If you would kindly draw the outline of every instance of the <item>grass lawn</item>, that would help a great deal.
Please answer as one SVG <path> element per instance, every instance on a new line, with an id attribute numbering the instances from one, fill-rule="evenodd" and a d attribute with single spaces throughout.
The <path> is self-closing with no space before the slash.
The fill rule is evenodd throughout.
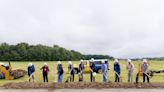
<path id="1" fill-rule="evenodd" d="M 49 67 L 50 71 L 49 74 L 48 78 L 49 76 L 49 82 L 56 82 L 57 78 L 57 72 L 56 70 L 57 66 L 57 62 L 53 61 L 48 62 L 47 60 L 47 63 Z M 42 71 L 40 69 L 42 66 L 44 62 L 33 62 L 33 63 L 35 66 L 36 70 L 35 74 L 35 78 L 36 82 L 43 82 L 42 73 Z M 150 66 L 149 69 L 153 70 L 157 70 L 164 69 L 164 61 L 149 61 Z M 23 69 L 27 70 L 27 67 L 29 62 L 11 62 L 12 68 L 15 69 Z M 126 63 L 128 62 L 124 61 L 120 61 L 121 67 L 121 75 L 123 79 L 122 80 L 123 82 L 127 82 L 127 76 Z M 28 81 L 28 77 L 27 75 L 24 77 L 19 79 L 13 80 L 6 80 L 4 79 L 0 80 L 0 85 L 1 85 L 11 82 L 23 82 Z M 164 82 L 164 73 L 162 74 L 163 73 L 156 75 L 149 80 L 152 82 Z M 109 63 L 110 69 L 108 73 L 108 80 L 113 81 L 114 81 L 114 77 L 115 77 L 113 70 L 113 61 L 110 61 Z M 64 72 L 65 72 L 63 77 L 64 77 L 63 83 L 65 81 L 67 76 L 68 76 L 67 71 L 67 67 L 68 63 L 63 61 L 62 63 L 64 68 Z M 135 82 L 135 77 L 138 70 L 138 64 L 143 62 L 140 61 L 135 61 L 133 62 L 135 67 L 134 72 L 134 80 Z M 96 78 L 96 82 L 102 82 L 102 74 L 97 74 Z M 90 75 L 88 74 L 84 74 L 84 81 L 89 82 L 90 80 Z M 78 81 L 78 75 L 75 76 L 75 81 Z M 80 62 L 75 61 L 73 63 L 77 64 Z M 3 63 L 7 63 L 9 62 L 5 62 Z M 142 79 L 139 80 L 142 81 Z"/>

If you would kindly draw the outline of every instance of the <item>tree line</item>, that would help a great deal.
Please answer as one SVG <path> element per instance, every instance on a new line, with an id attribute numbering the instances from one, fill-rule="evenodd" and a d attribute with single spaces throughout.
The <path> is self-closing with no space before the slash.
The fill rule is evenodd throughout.
<path id="1" fill-rule="evenodd" d="M 40 45 L 42 44 L 34 45 L 30 45 L 27 43 L 22 43 L 24 42 L 14 45 L 10 45 L 6 43 L 1 43 L 0 46 L 0 61 L 57 61 L 76 60 L 84 59 L 87 60 L 92 58 L 97 59 L 112 59 L 114 58 L 108 55 L 84 55 L 77 51 L 73 50 L 68 50 L 64 48 L 57 45 L 52 46 Z"/>

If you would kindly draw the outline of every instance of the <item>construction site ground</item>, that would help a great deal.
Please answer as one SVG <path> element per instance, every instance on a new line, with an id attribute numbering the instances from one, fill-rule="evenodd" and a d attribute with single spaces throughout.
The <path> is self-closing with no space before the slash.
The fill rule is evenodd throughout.
<path id="1" fill-rule="evenodd" d="M 153 88 L 158 89 L 164 89 L 164 83 L 137 83 L 139 84 L 133 83 L 110 83 L 112 82 L 106 83 L 100 83 L 94 82 L 96 83 L 79 82 L 64 83 L 60 84 L 56 83 L 39 83 L 21 82 L 19 83 L 8 83 L 0 87 L 2 89 L 80 89 L 89 88 L 87 89 L 93 88 L 97 89 L 112 88 L 123 88 L 128 89 L 126 88 L 135 89 L 155 89 Z"/>

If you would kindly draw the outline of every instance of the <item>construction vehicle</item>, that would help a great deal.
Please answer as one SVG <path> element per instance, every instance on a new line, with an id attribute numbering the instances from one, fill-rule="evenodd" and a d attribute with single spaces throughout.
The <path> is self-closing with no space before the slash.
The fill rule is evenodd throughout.
<path id="1" fill-rule="evenodd" d="M 84 66 L 84 73 L 89 73 L 90 71 L 90 62 L 87 60 L 83 62 Z"/>
<path id="2" fill-rule="evenodd" d="M 147 74 L 146 75 L 150 78 L 151 78 L 156 74 L 164 73 L 164 70 L 149 70 Z M 138 83 L 141 76 L 143 76 L 142 67 L 141 69 L 141 64 L 139 64 L 138 72 L 136 76 L 136 83 Z"/>
<path id="3" fill-rule="evenodd" d="M 90 71 L 90 62 L 88 60 L 84 60 L 83 62 L 84 66 L 84 73 L 89 73 Z M 73 64 L 76 75 L 77 74 L 80 72 L 79 69 L 79 64 Z"/>
<path id="4" fill-rule="evenodd" d="M 108 63 L 108 59 L 95 59 L 91 60 L 85 60 L 83 61 L 84 67 L 84 73 L 89 73 L 90 71 L 90 64 L 93 63 L 95 64 L 95 72 L 97 73 L 101 73 L 102 70 L 101 69 L 102 61 L 104 60 L 107 65 Z M 79 73 L 79 65 L 77 64 L 73 64 L 75 72 L 75 73 Z"/>
<path id="5" fill-rule="evenodd" d="M 22 77 L 26 75 L 27 71 L 20 69 L 12 70 L 11 64 L 10 61 L 8 65 L 3 63 L 0 63 L 0 79 L 12 80 Z"/>
<path id="6" fill-rule="evenodd" d="M 105 64 L 107 64 L 108 68 L 109 71 L 109 66 L 108 59 L 92 59 L 94 60 L 90 61 L 90 63 L 94 63 L 95 65 L 95 72 L 98 73 L 102 73 L 102 68 L 101 70 L 102 66 L 102 61 L 105 61 Z"/>

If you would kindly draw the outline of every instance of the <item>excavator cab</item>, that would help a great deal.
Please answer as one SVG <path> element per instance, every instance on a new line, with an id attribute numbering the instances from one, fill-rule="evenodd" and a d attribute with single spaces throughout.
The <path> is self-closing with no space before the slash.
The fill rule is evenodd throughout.
<path id="1" fill-rule="evenodd" d="M 11 66 L 10 66 L 6 64 L 2 64 L 1 62 L 0 69 L 1 74 L 3 74 L 5 78 L 5 79 L 9 80 L 13 80 L 14 78 L 14 77 L 10 75 Z"/>
<path id="2" fill-rule="evenodd" d="M 19 78 L 24 76 L 24 74 L 25 76 L 27 72 L 24 70 L 20 69 L 12 70 L 12 68 L 10 63 L 9 61 L 9 65 L 2 63 L 0 63 L 0 77 L 1 79 L 5 78 L 7 80 L 11 80 Z"/>
<path id="3" fill-rule="evenodd" d="M 5 65 L 1 65 L 7 69 L 5 70 L 9 70 L 10 67 L 6 64 L 3 64 Z"/>

